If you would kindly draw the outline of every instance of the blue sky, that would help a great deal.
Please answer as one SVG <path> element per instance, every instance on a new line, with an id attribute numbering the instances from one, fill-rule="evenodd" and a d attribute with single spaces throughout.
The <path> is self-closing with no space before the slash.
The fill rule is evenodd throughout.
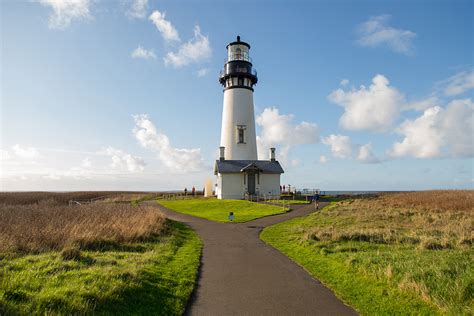
<path id="1" fill-rule="evenodd" d="M 251 53 L 259 78 L 254 95 L 259 151 L 266 154 L 268 146 L 276 146 L 278 157 L 286 169 L 281 182 L 302 188 L 319 188 L 323 190 L 409 190 L 443 188 L 473 188 L 473 140 L 473 1 L 251 1 L 166 1 L 142 0 L 118 1 L 62 0 L 10 1 L 1 1 L 1 175 L 1 190 L 160 190 L 202 186 L 206 178 L 214 178 L 212 168 L 219 144 L 223 94 L 217 77 L 226 57 L 225 45 L 239 35 L 252 46 Z"/>

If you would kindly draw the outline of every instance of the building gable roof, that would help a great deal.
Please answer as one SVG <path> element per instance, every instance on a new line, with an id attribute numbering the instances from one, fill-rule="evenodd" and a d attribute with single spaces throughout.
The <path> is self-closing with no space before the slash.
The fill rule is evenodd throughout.
<path id="1" fill-rule="evenodd" d="M 257 170 L 262 173 L 279 174 L 284 173 L 283 169 L 278 161 L 262 160 L 216 160 L 214 171 L 215 174 L 222 173 L 241 173 L 250 170 Z"/>

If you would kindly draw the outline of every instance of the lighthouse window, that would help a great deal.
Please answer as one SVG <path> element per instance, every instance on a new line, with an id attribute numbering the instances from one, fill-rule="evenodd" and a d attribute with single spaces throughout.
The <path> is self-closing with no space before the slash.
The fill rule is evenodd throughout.
<path id="1" fill-rule="evenodd" d="M 244 125 L 238 125 L 237 128 L 238 135 L 237 133 L 238 138 L 237 140 L 239 144 L 245 144 L 245 139 L 244 135 L 245 127 Z"/>
<path id="2" fill-rule="evenodd" d="M 243 78 L 239 78 L 239 83 L 238 84 L 239 86 L 243 86 L 244 85 L 243 80 Z"/>
<path id="3" fill-rule="evenodd" d="M 236 59 L 239 60 L 241 59 L 241 50 L 242 49 L 238 48 L 236 50 Z"/>
<path id="4" fill-rule="evenodd" d="M 242 144 L 243 142 L 244 144 L 244 131 L 243 129 L 239 129 L 239 133 L 238 134 L 239 140 L 238 142 Z"/>

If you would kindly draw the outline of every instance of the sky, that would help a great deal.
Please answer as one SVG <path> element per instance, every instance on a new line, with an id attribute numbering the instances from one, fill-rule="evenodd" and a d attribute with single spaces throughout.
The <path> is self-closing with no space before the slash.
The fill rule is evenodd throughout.
<path id="1" fill-rule="evenodd" d="M 1 23 L 0 134 L 0 191 L 140 190 L 153 191 L 201 187 L 208 178 L 214 180 L 213 167 L 219 148 L 223 93 L 217 78 L 226 58 L 225 45 L 239 36 L 251 45 L 250 53 L 259 78 L 254 94 L 259 159 L 268 159 L 268 148 L 274 146 L 285 171 L 280 182 L 293 187 L 326 190 L 409 190 L 473 188 L 474 62 L 473 37 L 473 1 L 293 1 L 101 0 L 2 0 L 0 4 Z"/>

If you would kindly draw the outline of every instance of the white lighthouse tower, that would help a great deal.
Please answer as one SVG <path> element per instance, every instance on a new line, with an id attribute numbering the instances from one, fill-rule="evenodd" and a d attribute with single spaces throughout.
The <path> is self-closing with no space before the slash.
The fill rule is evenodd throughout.
<path id="1" fill-rule="evenodd" d="M 275 148 L 270 148 L 270 160 L 258 160 L 257 153 L 253 97 L 254 87 L 258 80 L 257 75 L 249 56 L 250 44 L 240 41 L 240 36 L 237 36 L 237 40 L 227 45 L 227 58 L 219 80 L 224 89 L 224 94 L 220 148 L 220 158 L 216 161 L 215 170 L 217 177 L 217 196 L 221 199 L 241 199 L 247 197 L 266 195 L 278 198 L 280 194 L 280 176 L 283 171 L 280 164 L 275 158 Z"/>
<path id="2" fill-rule="evenodd" d="M 219 80 L 224 88 L 224 96 L 220 147 L 225 147 L 225 159 L 232 160 L 258 160 L 257 152 L 255 126 L 253 96 L 253 87 L 257 82 L 257 77 L 256 72 L 253 68 L 249 54 L 250 45 L 244 42 L 240 41 L 240 36 L 237 36 L 237 41 L 227 44 L 227 61 L 225 64 Z"/>

